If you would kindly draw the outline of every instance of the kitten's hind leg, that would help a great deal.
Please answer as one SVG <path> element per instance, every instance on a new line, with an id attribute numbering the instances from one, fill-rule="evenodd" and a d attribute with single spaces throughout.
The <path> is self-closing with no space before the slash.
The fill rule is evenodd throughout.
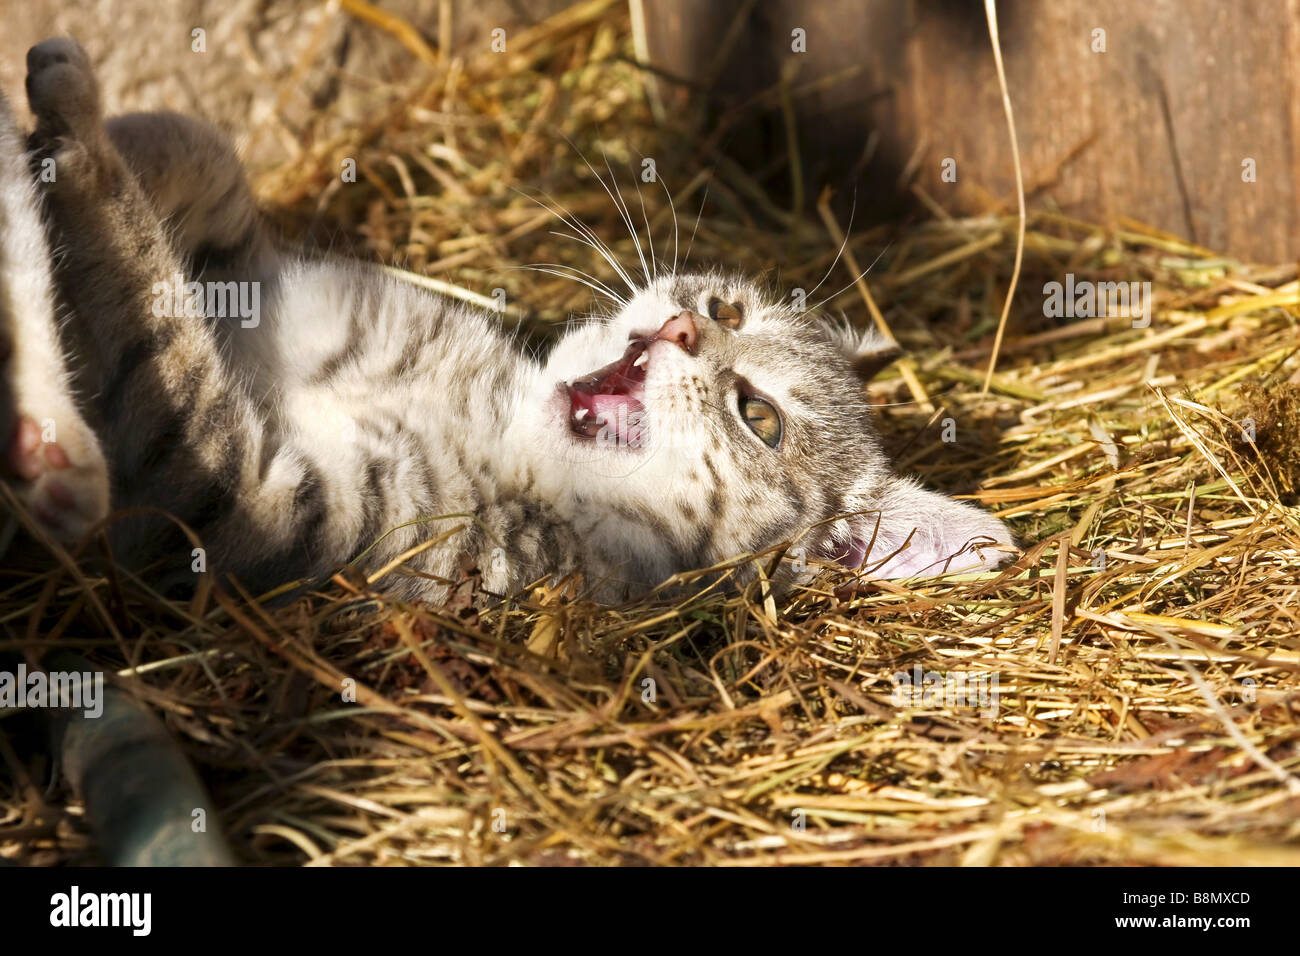
<path id="1" fill-rule="evenodd" d="M 54 313 L 54 297 L 49 250 L 23 148 L 23 141 L 5 99 L 0 95 L 0 476 L 10 485 L 46 533 L 68 545 L 75 542 L 108 511 L 109 498 L 107 469 L 97 438 L 80 413 L 74 399 Z"/>
<path id="2" fill-rule="evenodd" d="M 56 158 L 55 174 L 68 173 L 76 191 L 84 192 L 96 186 L 116 187 L 124 164 L 147 199 L 178 256 L 197 274 L 210 259 L 220 269 L 235 271 L 268 265 L 263 261 L 273 255 L 273 247 L 235 149 L 221 131 L 207 122 L 171 112 L 135 113 L 102 120 L 98 85 L 87 55 L 73 39 L 55 38 L 37 45 L 28 52 L 26 89 L 31 107 L 39 122 L 31 140 L 43 159 Z M 60 192 L 56 178 L 53 191 Z"/>
<path id="3" fill-rule="evenodd" d="M 232 144 L 220 130 L 205 121 L 170 112 L 130 113 L 108 119 L 104 124 L 109 138 L 135 177 L 166 229 L 174 248 L 186 262 L 191 276 L 214 270 L 240 278 L 262 278 L 274 268 L 275 247 L 245 176 L 243 166 Z"/>

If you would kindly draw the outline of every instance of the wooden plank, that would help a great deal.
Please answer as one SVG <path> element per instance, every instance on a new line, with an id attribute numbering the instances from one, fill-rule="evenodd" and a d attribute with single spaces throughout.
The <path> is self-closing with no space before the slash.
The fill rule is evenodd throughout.
<path id="1" fill-rule="evenodd" d="M 1035 200 L 1103 224 L 1125 216 L 1243 259 L 1282 262 L 1300 258 L 1300 0 L 1256 0 L 1228 5 L 1215 0 L 1152 0 L 1140 5 L 1121 0 L 999 0 L 1003 46 L 1025 169 Z M 724 100 L 732 103 L 771 85 L 789 60 L 797 64 L 795 86 L 856 71 L 851 77 L 796 99 L 798 134 L 812 196 L 822 181 L 859 194 L 859 209 L 876 218 L 900 214 L 898 179 L 914 159 L 914 181 L 955 213 L 982 211 L 1000 200 L 1013 208 L 1014 177 L 981 3 L 940 0 L 778 0 L 757 4 L 720 73 L 732 83 Z M 739 8 L 739 0 L 644 0 L 647 48 L 654 63 L 672 60 L 673 72 L 700 83 L 718 24 Z M 784 143 L 768 116 L 766 163 Z M 789 32 L 797 26 L 807 33 L 807 53 L 792 53 Z M 957 160 L 957 183 L 940 180 L 943 158 Z M 1242 162 L 1254 160 L 1256 182 L 1242 182 Z M 1093 52 L 1094 30 L 1105 30 L 1105 52 Z M 877 140 L 867 163 L 861 161 L 874 130 Z M 692 30 L 707 38 L 704 52 Z M 673 59 L 671 48 L 691 54 Z"/>

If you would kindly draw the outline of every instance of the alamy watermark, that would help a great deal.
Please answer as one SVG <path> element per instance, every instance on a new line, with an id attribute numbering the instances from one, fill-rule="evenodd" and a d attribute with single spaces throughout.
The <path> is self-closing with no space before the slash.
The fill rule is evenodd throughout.
<path id="1" fill-rule="evenodd" d="M 614 411 L 613 422 L 608 418 L 602 419 L 601 427 L 595 437 L 597 444 L 603 447 L 618 447 L 632 449 L 641 449 L 648 444 L 648 426 L 644 409 L 639 407 L 630 409 L 627 405 L 621 405 Z"/>
<path id="2" fill-rule="evenodd" d="M 1133 328 L 1148 328 L 1151 323 L 1152 292 L 1150 282 L 1095 282 L 1088 280 L 1076 280 L 1073 273 L 1066 273 L 1064 282 L 1051 281 L 1044 285 L 1044 315 L 1049 318 L 1129 317 Z"/>
<path id="3" fill-rule="evenodd" d="M 34 670 L 29 671 L 26 664 L 20 663 L 16 672 L 0 671 L 0 709 L 15 708 L 47 708 L 83 710 L 87 718 L 99 718 L 103 711 L 103 672 L 74 672 Z"/>
<path id="4" fill-rule="evenodd" d="M 992 717 L 998 713 L 1000 694 L 998 673 L 954 671 L 923 671 L 920 665 L 915 665 L 910 673 L 906 671 L 895 672 L 890 678 L 893 688 L 891 699 L 894 706 L 901 708 L 962 707 L 979 708 L 983 716 Z"/>
<path id="5" fill-rule="evenodd" d="M 242 328 L 256 328 L 260 323 L 260 283 L 256 281 L 199 282 L 187 280 L 179 273 L 172 276 L 170 281 L 158 281 L 150 288 L 154 298 L 152 313 L 157 318 L 239 318 Z"/>
<path id="6" fill-rule="evenodd" d="M 152 894 L 148 892 L 83 892 L 75 883 L 67 893 L 54 893 L 50 899 L 51 910 L 49 920 L 51 926 L 64 928 L 91 927 L 97 928 L 110 927 L 130 928 L 134 936 L 149 936 L 151 931 Z"/>

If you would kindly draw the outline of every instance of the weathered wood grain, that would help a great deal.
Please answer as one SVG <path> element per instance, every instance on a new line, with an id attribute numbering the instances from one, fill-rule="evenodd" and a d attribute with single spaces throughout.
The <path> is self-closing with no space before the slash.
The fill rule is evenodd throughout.
<path id="1" fill-rule="evenodd" d="M 1293 262 L 1300 254 L 1300 0 L 1150 0 L 1139 5 L 1121 0 L 999 0 L 1002 41 L 1028 185 L 1035 201 L 1103 224 L 1129 217 L 1241 259 Z M 1013 207 L 1014 175 L 982 6 L 973 0 L 780 0 L 752 5 L 741 34 L 720 69 L 710 54 L 743 0 L 644 0 L 647 51 L 655 65 L 696 84 L 719 72 L 718 108 L 734 104 L 777 82 L 784 69 L 798 68 L 792 86 L 841 75 L 839 82 L 795 99 L 799 143 L 812 197 L 821 181 L 858 193 L 860 206 L 876 216 L 893 215 L 913 181 L 946 207 L 959 212 L 985 210 L 998 201 Z M 765 126 L 769 152 L 786 148 L 775 117 L 751 125 Z M 941 181 L 941 161 L 948 156 L 957 162 L 957 183 Z M 791 53 L 791 29 L 807 32 L 807 53 Z M 1243 160 L 1254 160 L 1256 182 L 1243 182 Z M 1105 52 L 1093 52 L 1094 30 L 1105 30 Z M 741 155 L 756 170 L 765 164 Z"/>

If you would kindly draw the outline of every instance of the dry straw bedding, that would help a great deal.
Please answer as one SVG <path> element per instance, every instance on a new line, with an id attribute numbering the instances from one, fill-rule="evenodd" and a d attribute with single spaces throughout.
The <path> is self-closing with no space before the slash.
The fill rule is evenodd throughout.
<path id="1" fill-rule="evenodd" d="M 913 358 L 871 386 L 888 449 L 901 468 L 999 511 L 1027 544 L 1023 558 L 1003 572 L 911 587 L 831 575 L 783 602 L 717 587 L 605 609 L 543 587 L 507 600 L 480 593 L 471 568 L 448 607 L 403 604 L 383 596 L 382 577 L 403 569 L 348 569 L 312 596 L 272 609 L 230 584 L 178 604 L 151 591 L 148 579 L 55 556 L 0 573 L 0 648 L 36 653 L 53 641 L 82 649 L 160 712 L 206 780 L 237 855 L 250 863 L 328 864 L 1299 863 L 1300 631 L 1300 368 L 1296 268 L 1254 268 L 1123 220 L 1103 228 L 1045 210 L 1030 217 L 1021 288 L 990 393 L 979 389 L 1012 264 L 1016 220 L 994 199 L 985 218 L 929 221 L 856 233 L 837 263 L 839 224 L 826 205 L 798 217 L 714 149 L 720 139 L 652 121 L 621 8 L 591 2 L 512 39 L 509 53 L 447 60 L 416 49 L 408 85 L 374 87 L 371 125 L 337 133 L 295 128 L 301 156 L 258 175 L 258 190 L 288 228 L 478 294 L 506 288 L 513 320 L 540 339 L 558 319 L 593 307 L 589 290 L 567 279 L 517 268 L 545 261 L 608 276 L 592 250 L 556 236 L 557 218 L 530 196 L 570 211 L 631 261 L 632 242 L 584 156 L 645 213 L 659 253 L 673 241 L 670 191 L 692 263 L 730 263 L 794 287 L 848 288 L 831 303 L 858 325 L 872 322 L 867 294 Z M 95 860 L 75 798 L 40 786 L 48 765 L 0 725 L 0 856 L 31 864 Z M 1150 281 L 1156 306 L 1149 329 L 1124 318 L 1044 320 L 1041 285 L 1068 272 L 1093 281 Z M 890 674 L 913 671 L 998 676 L 997 710 L 894 698 Z M 653 156 L 664 184 L 637 188 L 641 155 Z M 344 158 L 356 158 L 360 181 L 343 187 L 337 173 Z M 340 701 L 343 677 L 357 681 L 357 703 Z M 884 251 L 862 287 L 852 275 Z"/>

